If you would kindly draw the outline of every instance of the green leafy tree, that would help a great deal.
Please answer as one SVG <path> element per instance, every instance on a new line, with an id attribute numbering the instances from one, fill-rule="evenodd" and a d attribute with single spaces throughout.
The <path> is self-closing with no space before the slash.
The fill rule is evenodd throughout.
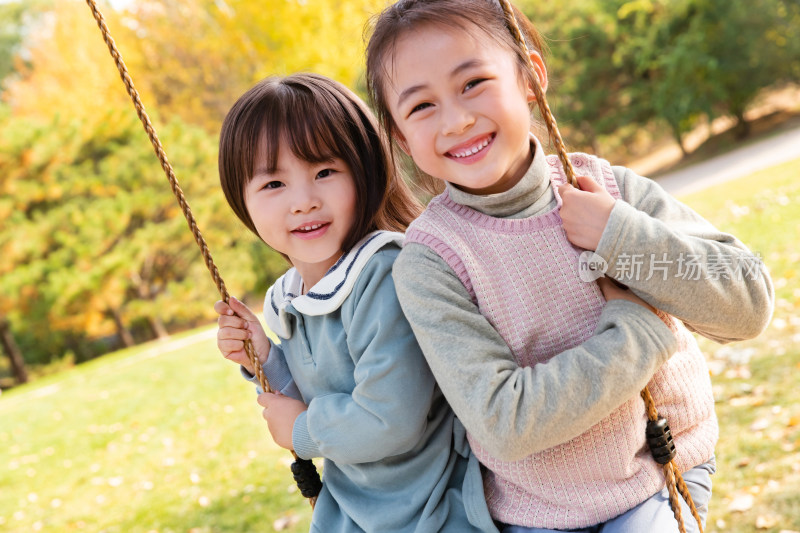
<path id="1" fill-rule="evenodd" d="M 746 110 L 763 88 L 783 82 L 800 80 L 798 74 L 799 50 L 797 46 L 798 34 L 798 12 L 800 8 L 797 2 L 776 0 L 752 0 L 748 2 L 725 2 L 721 0 L 696 0 L 697 17 L 706 23 L 707 35 L 704 44 L 708 54 L 717 60 L 712 80 L 718 87 L 721 96 L 720 107 L 737 120 L 736 132 L 740 138 L 749 134 L 749 125 L 745 117 Z M 722 17 L 716 18 L 722 12 Z"/>
<path id="2" fill-rule="evenodd" d="M 40 363 L 70 348 L 81 360 L 108 346 L 91 347 L 92 340 L 106 338 L 115 343 L 164 335 L 170 327 L 182 327 L 211 317 L 211 305 L 217 296 L 191 233 L 135 115 L 112 113 L 96 124 L 66 123 L 57 118 L 45 125 L 25 119 L 6 119 L 0 139 L 0 240 L 2 287 L 0 309 L 8 311 L 27 360 Z M 252 255 L 257 240 L 246 235 L 225 204 L 217 182 L 215 141 L 202 130 L 176 121 L 166 125 L 160 135 L 175 168 L 185 176 L 181 183 L 201 227 L 209 227 L 206 238 L 229 282 L 233 292 L 255 290 L 257 268 L 274 276 L 280 271 L 253 263 L 264 255 Z M 274 253 L 273 264 L 282 263 Z"/>
<path id="3" fill-rule="evenodd" d="M 640 86 L 642 99 L 649 99 L 653 115 L 667 121 L 683 150 L 682 136 L 703 116 L 712 117 L 716 113 L 729 114 L 737 120 L 736 132 L 739 137 L 747 136 L 749 129 L 744 113 L 762 89 L 797 78 L 798 63 L 796 40 L 797 6 L 795 2 L 776 0 L 754 0 L 750 2 L 730 2 L 723 0 L 636 0 L 622 4 L 618 12 L 620 18 L 634 21 L 634 37 L 626 44 L 624 54 L 636 58 L 638 76 L 647 81 Z"/>
<path id="4" fill-rule="evenodd" d="M 83 2 L 67 0 L 46 6 L 43 25 L 33 27 L 23 47 L 28 60 L 8 88 L 7 105 L 0 109 L 0 310 L 27 361 L 41 364 L 70 350 L 79 361 L 115 347 L 160 335 L 212 317 L 211 304 L 218 297 L 195 243 L 132 108 L 96 26 Z M 216 138 L 180 120 L 175 112 L 167 124 L 159 125 L 159 114 L 150 112 L 201 227 L 233 294 L 259 293 L 286 268 L 282 258 L 245 232 L 227 207 L 216 180 Z M 140 39 L 134 23 L 105 8 L 104 12 L 128 63 L 139 63 Z M 195 78 L 186 78 L 196 94 L 212 91 Z"/>
<path id="5" fill-rule="evenodd" d="M 636 58 L 624 52 L 626 45 L 633 34 L 632 21 L 618 16 L 620 1 L 583 0 L 561 3 L 528 2 L 522 5 L 525 11 L 550 42 L 548 69 L 550 80 L 549 98 L 570 143 L 579 148 L 588 147 L 595 152 L 600 151 L 598 138 L 617 131 L 626 125 L 645 122 L 652 117 L 652 109 L 638 97 L 643 82 L 636 69 Z"/>
<path id="6" fill-rule="evenodd" d="M 799 79 L 800 63 L 800 4 L 793 0 L 755 0 L 751 2 L 729 2 L 722 0 L 573 0 L 556 4 L 522 1 L 521 6 L 550 41 L 552 50 L 548 66 L 550 77 L 550 98 L 566 138 L 574 144 L 598 151 L 598 139 L 610 134 L 620 135 L 643 127 L 654 120 L 662 120 L 669 126 L 676 141 L 685 152 L 683 136 L 703 118 L 727 113 L 737 119 L 739 135 L 745 135 L 748 129 L 744 116 L 749 105 L 764 88 Z"/>

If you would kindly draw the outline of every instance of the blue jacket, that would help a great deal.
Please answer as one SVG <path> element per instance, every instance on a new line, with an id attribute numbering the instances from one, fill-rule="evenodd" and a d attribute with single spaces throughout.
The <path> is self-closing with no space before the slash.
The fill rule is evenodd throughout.
<path id="1" fill-rule="evenodd" d="M 419 533 L 497 531 L 486 507 L 479 465 L 466 442 L 465 433 L 436 384 L 398 302 L 391 273 L 403 236 L 397 233 L 377 232 L 370 234 L 340 259 L 308 293 L 300 296 L 302 281 L 295 269 L 291 269 L 268 290 L 264 308 L 267 324 L 279 337 L 282 344 L 273 346 L 264 370 L 272 388 L 302 399 L 309 407 L 294 423 L 293 446 L 299 458 L 324 458 L 323 485 L 312 519 L 311 532 Z"/>

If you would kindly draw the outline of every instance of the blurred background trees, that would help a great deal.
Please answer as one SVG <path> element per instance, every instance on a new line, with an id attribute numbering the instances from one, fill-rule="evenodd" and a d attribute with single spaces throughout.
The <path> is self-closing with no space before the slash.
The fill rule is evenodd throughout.
<path id="1" fill-rule="evenodd" d="M 155 338 L 210 320 L 217 294 L 86 5 L 80 0 L 12 0 L 0 3 L 0 320 L 3 352 L 19 354 L 29 366 L 65 358 L 80 362 L 120 347 Z M 226 112 L 238 96 L 263 76 L 306 70 L 325 74 L 359 90 L 363 85 L 364 24 L 385 2 L 374 0 L 136 0 L 100 4 L 231 293 L 259 300 L 266 286 L 287 267 L 282 259 L 248 234 L 227 207 L 217 184 L 216 151 L 218 129 Z M 518 3 L 548 39 L 549 98 L 570 148 L 602 153 L 644 128 L 668 130 L 682 148 L 684 135 L 700 121 L 727 114 L 738 120 L 737 134 L 748 135 L 745 111 L 763 89 L 800 80 L 800 3 L 795 0 L 565 0 L 558 2 L 522 0 Z M 23 374 L 9 363 L 4 373 L 21 381 Z"/>
<path id="2" fill-rule="evenodd" d="M 554 102 L 558 118 L 574 147 L 598 147 L 599 138 L 621 135 L 649 124 L 669 128 L 684 152 L 683 135 L 701 120 L 729 114 L 738 121 L 737 130 L 740 136 L 746 136 L 749 128 L 743 114 L 763 89 L 800 80 L 800 2 L 789 0 L 573 0 L 557 3 L 526 0 L 519 3 L 549 40 L 551 51 L 548 64 L 551 78 L 550 97 Z"/>

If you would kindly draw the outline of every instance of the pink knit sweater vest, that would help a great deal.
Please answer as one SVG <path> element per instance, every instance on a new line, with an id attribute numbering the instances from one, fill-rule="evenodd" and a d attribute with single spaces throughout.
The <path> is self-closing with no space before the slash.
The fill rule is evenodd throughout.
<path id="1" fill-rule="evenodd" d="M 563 351 L 581 344 L 592 335 L 605 302 L 596 283 L 585 283 L 578 278 L 579 250 L 569 243 L 561 223 L 557 187 L 567 181 L 557 157 L 547 157 L 559 207 L 543 215 L 522 219 L 496 219 L 452 201 L 446 192 L 432 200 L 423 215 L 414 222 L 406 233 L 406 243 L 419 243 L 432 248 L 457 274 L 485 317 L 504 339 L 521 367 L 543 363 Z M 580 528 L 602 523 L 630 509 L 662 489 L 664 481 L 660 466 L 653 460 L 645 442 L 646 415 L 642 400 L 636 395 L 577 438 L 515 462 L 501 461 L 491 456 L 470 436 L 470 443 L 477 457 L 487 468 L 485 479 L 486 496 L 493 518 L 509 524 L 556 529 Z M 680 322 L 666 315 L 662 316 L 679 340 L 679 351 L 657 371 L 648 386 L 662 416 L 668 419 L 677 447 L 676 465 L 683 472 L 711 458 L 718 434 L 708 369 L 693 337 Z M 618 199 L 620 195 L 611 167 L 606 161 L 584 154 L 572 154 L 570 158 L 578 174 L 591 176 Z"/>

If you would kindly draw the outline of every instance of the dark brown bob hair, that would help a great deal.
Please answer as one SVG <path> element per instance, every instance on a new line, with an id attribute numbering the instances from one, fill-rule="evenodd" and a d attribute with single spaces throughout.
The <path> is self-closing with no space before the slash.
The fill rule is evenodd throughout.
<path id="1" fill-rule="evenodd" d="M 355 182 L 356 195 L 355 220 L 341 247 L 345 253 L 368 233 L 378 229 L 402 232 L 421 211 L 421 207 L 395 169 L 387 142 L 370 110 L 359 97 L 342 84 L 321 75 L 301 73 L 288 76 L 266 78 L 242 95 L 227 114 L 221 129 L 218 161 L 221 186 L 229 205 L 242 222 L 257 235 L 257 231 L 245 203 L 245 187 L 253 179 L 256 156 L 261 150 L 265 153 L 269 173 L 277 169 L 279 147 L 284 143 L 299 158 L 310 163 L 321 163 L 337 157 L 347 164 Z"/>
<path id="2" fill-rule="evenodd" d="M 390 71 L 397 42 L 411 31 L 433 27 L 458 30 L 466 33 L 479 32 L 514 53 L 520 77 L 529 84 L 535 83 L 525 52 L 510 32 L 502 10 L 497 0 L 401 0 L 386 8 L 372 22 L 372 29 L 366 52 L 366 74 L 367 88 L 380 122 L 389 135 L 393 133 L 396 126 L 389 111 L 386 89 L 391 78 Z M 535 51 L 544 57 L 544 41 L 529 19 L 517 7 L 511 6 L 529 51 Z"/>

